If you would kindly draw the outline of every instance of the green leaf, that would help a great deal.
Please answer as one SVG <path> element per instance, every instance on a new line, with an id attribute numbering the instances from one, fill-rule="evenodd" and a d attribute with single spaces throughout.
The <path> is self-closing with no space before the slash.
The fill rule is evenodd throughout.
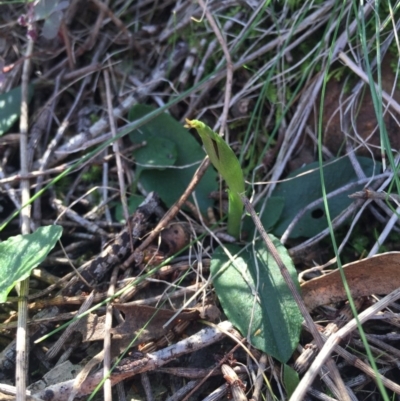
<path id="1" fill-rule="evenodd" d="M 251 344 L 257 348 L 271 355 L 280 361 L 285 362 L 289 359 L 298 343 L 303 318 L 293 298 L 291 293 L 281 275 L 279 268 L 273 258 L 266 249 L 262 241 L 257 241 L 252 249 L 249 245 L 244 249 L 234 244 L 230 244 L 225 247 L 234 258 L 233 263 L 222 248 L 217 248 L 213 254 L 211 265 L 211 271 L 214 285 L 224 311 L 229 319 L 245 337 L 249 336 Z M 291 259 L 287 251 L 277 239 L 271 236 L 274 243 L 283 261 L 288 268 L 294 281 L 297 282 L 297 274 Z"/>
<path id="2" fill-rule="evenodd" d="M 283 380 L 284 386 L 286 390 L 287 395 L 287 399 L 289 399 L 292 395 L 299 383 L 299 376 L 297 372 L 292 368 L 284 363 L 283 368 Z"/>
<path id="3" fill-rule="evenodd" d="M 18 235 L 10 238 L 5 241 L 0 243 L 0 303 L 5 302 L 8 294 L 18 281 L 28 278 L 32 270 L 42 262 L 61 236 L 63 227 L 55 225 L 38 228 L 34 233 L 26 235 Z"/>
<path id="4" fill-rule="evenodd" d="M 263 205 L 259 202 L 255 208 L 256 213 L 258 213 L 263 226 L 267 232 L 270 231 L 277 222 L 281 216 L 284 206 L 285 201 L 283 197 L 270 197 L 267 201 L 266 205 L 263 208 L 262 214 L 259 213 Z M 255 225 L 252 219 L 249 215 L 246 215 L 244 219 L 243 218 L 242 232 L 246 233 L 245 238 L 248 238 L 253 234 L 256 229 Z"/>
<path id="5" fill-rule="evenodd" d="M 174 142 L 166 138 L 154 136 L 151 136 L 146 145 L 136 150 L 134 154 L 137 165 L 137 174 L 144 169 L 154 168 L 162 170 L 166 168 L 174 165 L 177 159 L 177 148 Z"/>
<path id="6" fill-rule="evenodd" d="M 292 178 L 278 185 L 272 195 L 285 198 L 284 207 L 281 218 L 276 226 L 273 230 L 274 235 L 281 236 L 297 214 L 309 204 L 322 197 L 322 192 L 319 167 L 319 163 L 315 162 L 301 168 L 291 173 L 287 178 Z M 327 194 L 349 183 L 357 181 L 357 177 L 349 159 L 346 157 L 325 164 L 323 168 L 325 185 Z M 299 221 L 294 228 L 289 237 L 291 238 L 304 237 L 312 237 L 329 226 L 326 217 L 323 203 L 320 204 L 309 210 L 306 213 Z M 328 199 L 329 208 L 331 219 L 337 216 L 349 206 L 352 202 L 348 195 L 363 188 L 363 185 L 358 185 L 332 198 Z M 367 177 L 370 177 L 380 172 L 381 168 L 381 164 L 365 157 L 356 157 Z"/>
<path id="7" fill-rule="evenodd" d="M 129 136 L 132 142 L 136 144 L 146 141 L 150 147 L 153 141 L 165 140 L 174 145 L 174 149 L 176 149 L 176 159 L 173 166 L 165 162 L 158 168 L 151 166 L 151 168 L 146 168 L 140 174 L 140 182 L 147 192 L 156 191 L 164 202 L 169 207 L 182 195 L 193 176 L 200 163 L 204 158 L 204 153 L 200 145 L 192 136 L 188 134 L 186 129 L 169 115 L 164 113 L 158 116 L 148 123 L 142 126 L 137 130 L 133 131 Z M 205 213 L 208 207 L 212 206 L 213 202 L 208 196 L 210 192 L 217 190 L 217 173 L 211 168 L 209 168 L 198 185 L 195 190 L 195 195 L 201 212 Z M 136 105 L 130 110 L 129 117 L 130 121 L 136 120 L 153 111 L 154 108 L 143 105 Z M 135 158 L 139 152 L 137 149 L 134 153 Z M 172 160 L 167 156 L 168 161 Z M 193 196 L 190 200 L 193 202 Z"/>
<path id="8" fill-rule="evenodd" d="M 228 189 L 229 208 L 228 213 L 228 217 L 227 232 L 236 238 L 240 238 L 240 228 L 244 205 L 241 200 L 240 196 L 244 194 L 245 190 L 243 172 L 239 161 L 235 154 L 225 140 L 216 133 L 209 127 L 199 120 L 190 120 L 186 119 L 186 123 L 185 127 L 191 128 L 195 128 L 200 136 L 207 154 L 211 162 L 226 182 Z"/>
<path id="9" fill-rule="evenodd" d="M 21 109 L 21 87 L 17 87 L 6 93 L 0 94 L 0 136 L 7 132 L 19 118 Z M 29 85 L 28 92 L 29 90 L 28 96 L 29 102 L 33 95 L 33 85 Z"/>

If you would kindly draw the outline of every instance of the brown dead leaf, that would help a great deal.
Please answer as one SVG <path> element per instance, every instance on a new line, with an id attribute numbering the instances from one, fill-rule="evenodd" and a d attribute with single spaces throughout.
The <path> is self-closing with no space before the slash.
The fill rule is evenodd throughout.
<path id="1" fill-rule="evenodd" d="M 95 314 L 91 313 L 81 319 L 82 323 L 78 326 L 77 330 L 82 334 L 82 341 L 85 342 L 104 340 L 105 332 L 105 316 L 99 316 Z"/>
<path id="2" fill-rule="evenodd" d="M 113 304 L 114 307 L 124 313 L 125 317 L 125 321 L 110 331 L 113 333 L 113 339 L 116 339 L 128 336 L 132 338 L 132 335 L 141 332 L 140 341 L 143 342 L 152 339 L 159 338 L 164 335 L 179 321 L 183 321 L 201 319 L 206 319 L 212 321 L 216 321 L 220 315 L 219 309 L 213 305 L 206 305 L 193 308 L 184 309 L 179 313 L 173 310 L 167 309 L 162 309 L 145 305 L 129 304 Z M 164 325 L 169 321 L 168 327 Z M 175 316 L 173 320 L 170 319 Z"/>
<path id="3" fill-rule="evenodd" d="M 205 305 L 204 307 L 185 309 L 166 327 L 162 328 L 176 313 L 176 311 L 156 308 L 151 306 L 132 304 L 113 304 L 114 307 L 124 313 L 125 317 L 125 322 L 110 330 L 113 334 L 113 339 L 121 339 L 126 337 L 130 340 L 141 332 L 139 339 L 134 343 L 149 341 L 147 340 L 160 338 L 168 332 L 173 324 L 180 320 L 186 320 L 205 319 L 211 321 L 217 321 L 221 313 L 215 305 Z M 105 335 L 105 316 L 101 316 L 91 313 L 83 318 L 81 323 L 77 329 L 82 335 L 82 342 L 90 342 L 103 340 Z M 141 329 L 146 326 L 142 332 Z"/>
<path id="4" fill-rule="evenodd" d="M 114 304 L 114 307 L 124 313 L 125 317 L 125 321 L 121 324 L 111 330 L 114 339 L 117 339 L 129 336 L 130 337 L 140 332 L 140 341 L 143 342 L 153 339 L 162 337 L 164 335 L 170 330 L 172 325 L 179 320 L 193 320 L 199 318 L 200 312 L 195 309 L 184 309 L 167 327 L 163 327 L 176 313 L 176 311 L 165 309 L 161 309 L 154 307 L 144 305 Z"/>
<path id="5" fill-rule="evenodd" d="M 190 236 L 184 224 L 178 223 L 172 223 L 165 229 L 161 232 L 162 246 L 165 250 L 165 255 L 170 256 L 176 253 L 181 250 L 189 244 L 190 240 Z"/>
<path id="6" fill-rule="evenodd" d="M 347 264 L 343 267 L 345 274 L 351 293 L 354 298 L 366 296 L 373 294 L 387 294 L 400 287 L 400 252 L 390 252 Z M 306 282 L 301 287 L 302 296 L 306 306 L 310 311 L 319 306 L 339 302 L 347 299 L 343 284 L 338 269 L 331 273 Z"/>

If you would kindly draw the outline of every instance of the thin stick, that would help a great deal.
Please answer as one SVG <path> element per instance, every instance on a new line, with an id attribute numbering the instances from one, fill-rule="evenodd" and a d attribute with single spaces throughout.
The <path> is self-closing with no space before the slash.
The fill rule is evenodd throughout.
<path id="1" fill-rule="evenodd" d="M 109 377 L 111 370 L 112 363 L 111 350 L 111 327 L 112 329 L 113 307 L 110 301 L 107 306 L 105 325 L 104 350 L 104 365 L 103 369 L 104 375 L 105 380 L 103 389 L 104 395 L 104 400 L 108 401 L 112 400 L 112 385 Z M 115 266 L 113 271 L 109 288 L 107 293 L 108 297 L 112 297 L 114 295 L 117 281 L 118 278 L 119 266 Z"/>
<path id="2" fill-rule="evenodd" d="M 399 206 L 400 206 L 400 196 L 395 194 L 389 194 L 385 192 L 379 192 L 366 188 L 364 190 L 356 192 L 347 196 L 352 199 L 377 200 L 383 200 L 387 201 L 392 200 Z"/>
<path id="3" fill-rule="evenodd" d="M 195 173 L 191 181 L 186 189 L 180 198 L 175 202 L 164 216 L 150 234 L 141 244 L 135 251 L 129 259 L 124 263 L 124 267 L 129 265 L 131 259 L 133 260 L 137 259 L 138 256 L 157 236 L 168 224 L 178 213 L 183 205 L 195 188 L 206 171 L 210 163 L 209 157 L 206 157 L 201 164 Z"/>
<path id="4" fill-rule="evenodd" d="M 26 390 L 28 366 L 27 327 L 28 311 L 27 302 L 27 298 L 29 294 L 29 277 L 19 284 L 19 291 L 18 314 L 18 326 L 16 340 L 16 401 L 25 401 L 26 397 Z M 30 55 L 33 53 L 34 43 L 33 39 L 28 35 L 26 58 L 24 62 L 23 69 L 21 91 L 21 107 L 20 130 L 20 158 L 21 174 L 25 176 L 28 172 L 28 130 L 29 126 L 28 107 L 28 88 L 31 59 Z M 31 207 L 26 207 L 21 210 L 21 234 L 30 234 L 30 217 Z M 21 189 L 21 203 L 24 205 L 28 204 L 30 199 L 30 185 L 29 180 L 22 179 L 20 187 Z"/>
<path id="5" fill-rule="evenodd" d="M 213 16 L 207 7 L 203 0 L 198 0 L 198 2 L 203 9 L 208 20 L 219 42 L 224 53 L 227 65 L 226 68 L 227 73 L 226 80 L 225 94 L 224 105 L 223 111 L 220 118 L 221 123 L 220 134 L 221 136 L 226 130 L 226 124 L 228 116 L 229 111 L 232 88 L 233 76 L 233 64 L 231 58 L 225 39 L 222 34 L 218 26 L 215 21 Z"/>
<path id="6" fill-rule="evenodd" d="M 129 222 L 129 214 L 127 201 L 126 196 L 126 189 L 123 174 L 123 167 L 122 163 L 120 150 L 119 145 L 119 140 L 115 140 L 113 143 L 113 150 L 115 154 L 116 163 L 117 167 L 118 180 L 120 188 L 121 201 L 123 208 L 124 217 L 127 222 Z M 107 99 L 107 107 L 109 119 L 109 124 L 112 135 L 115 138 L 117 134 L 117 130 L 115 120 L 113 113 L 112 101 L 112 97 L 110 85 L 109 75 L 107 70 L 103 72 L 104 76 Z"/>

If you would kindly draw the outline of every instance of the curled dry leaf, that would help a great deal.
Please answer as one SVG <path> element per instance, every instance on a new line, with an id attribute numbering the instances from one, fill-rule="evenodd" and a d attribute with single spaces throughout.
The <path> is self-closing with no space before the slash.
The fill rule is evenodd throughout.
<path id="1" fill-rule="evenodd" d="M 161 232 L 162 246 L 166 248 L 164 253 L 169 256 L 174 254 L 181 250 L 189 244 L 190 240 L 190 236 L 187 229 L 184 224 L 180 223 L 172 223 L 165 229 Z"/>
<path id="2" fill-rule="evenodd" d="M 142 261 L 150 266 L 156 266 L 163 262 L 166 258 L 175 254 L 187 247 L 190 242 L 190 235 L 189 231 L 184 223 L 173 222 L 161 232 L 160 237 L 161 241 L 157 238 L 154 243 L 147 247 L 143 254 L 143 259 Z"/>
<path id="3" fill-rule="evenodd" d="M 343 267 L 348 284 L 353 298 L 367 296 L 373 294 L 388 294 L 396 289 L 400 287 L 400 252 L 390 252 L 347 264 Z M 306 306 L 310 311 L 321 305 L 331 304 L 348 299 L 342 281 L 339 270 L 333 272 L 309 281 L 301 286 L 301 292 Z"/>

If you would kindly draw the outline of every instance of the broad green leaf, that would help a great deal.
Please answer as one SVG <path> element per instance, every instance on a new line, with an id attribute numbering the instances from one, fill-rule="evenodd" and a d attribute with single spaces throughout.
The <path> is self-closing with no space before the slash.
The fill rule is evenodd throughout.
<path id="1" fill-rule="evenodd" d="M 194 174 L 200 163 L 204 158 L 204 152 L 199 144 L 187 131 L 182 125 L 167 114 L 164 113 L 155 118 L 150 122 L 142 126 L 137 130 L 133 131 L 129 136 L 133 143 L 139 144 L 146 140 L 149 145 L 156 137 L 158 141 L 160 137 L 174 144 L 176 151 L 176 159 L 173 166 L 164 165 L 160 168 L 153 167 L 144 169 L 140 174 L 139 180 L 147 192 L 155 190 L 169 208 L 183 193 Z M 217 173 L 211 168 L 209 168 L 198 185 L 195 190 L 195 195 L 201 211 L 205 213 L 208 207 L 212 206 L 213 201 L 208 197 L 209 193 L 218 189 L 217 182 Z M 142 105 L 136 105 L 130 110 L 129 117 L 130 121 L 136 120 L 153 111 L 153 107 Z M 136 157 L 138 150 L 132 154 Z M 190 200 L 193 202 L 193 196 Z"/>
<path id="2" fill-rule="evenodd" d="M 281 216 L 283 210 L 284 204 L 284 198 L 280 197 L 270 197 L 267 201 L 266 205 L 264 206 L 262 214 L 259 213 L 262 207 L 262 203 L 258 203 L 255 208 L 255 210 L 258 214 L 262 223 L 262 224 L 266 231 L 270 231 L 274 226 L 277 222 Z M 256 229 L 255 225 L 252 219 L 249 215 L 246 215 L 243 220 L 242 233 L 246 233 L 244 238 L 249 238 L 253 234 Z"/>
<path id="3" fill-rule="evenodd" d="M 211 271 L 214 285 L 224 311 L 229 319 L 245 337 L 249 336 L 252 345 L 274 357 L 283 363 L 289 359 L 298 343 L 303 318 L 293 298 L 291 293 L 283 279 L 276 263 L 265 247 L 262 241 L 257 241 L 253 248 L 248 245 L 245 249 L 231 243 L 225 247 L 233 257 L 233 263 L 223 249 L 219 247 L 214 251 L 211 263 Z M 271 236 L 274 243 L 283 261 L 288 268 L 294 281 L 297 282 L 297 274 L 288 252 L 277 239 Z"/>
<path id="4" fill-rule="evenodd" d="M 297 214 L 312 202 L 322 197 L 322 193 L 319 166 L 318 162 L 314 162 L 293 172 L 288 176 L 288 180 L 278 185 L 272 195 L 285 198 L 284 207 L 280 220 L 273 230 L 274 235 L 281 236 Z M 358 180 L 350 161 L 347 157 L 345 157 L 325 164 L 323 168 L 325 185 L 327 194 L 347 184 Z M 305 213 L 299 221 L 291 233 L 290 238 L 305 237 L 312 237 L 329 226 L 326 217 L 323 203 L 321 203 Z M 363 185 L 358 185 L 328 200 L 330 215 L 332 220 L 350 205 L 352 201 L 347 195 L 362 189 Z M 356 157 L 368 178 L 381 172 L 381 164 L 365 157 Z"/>
<path id="5" fill-rule="evenodd" d="M 135 151 L 135 160 L 137 164 L 137 171 L 140 170 L 154 168 L 162 170 L 163 169 L 174 165 L 177 159 L 177 148 L 174 142 L 166 138 L 155 136 L 151 136 L 148 140 L 146 145 L 140 148 Z"/>
<path id="6" fill-rule="evenodd" d="M 0 243 L 0 303 L 5 302 L 8 294 L 18 281 L 28 278 L 32 270 L 42 262 L 61 236 L 63 227 L 55 225 L 38 228 L 34 233 L 26 235 L 18 235 L 10 238 L 5 241 Z"/>
<path id="7" fill-rule="evenodd" d="M 287 395 L 287 399 L 289 399 L 295 390 L 299 383 L 299 376 L 297 372 L 292 368 L 284 363 L 283 368 L 283 381 L 284 385 Z"/>
<path id="8" fill-rule="evenodd" d="M 7 132 L 13 125 L 16 122 L 20 115 L 21 103 L 21 87 L 17 87 L 6 93 L 0 94 L 0 136 Z M 29 85 L 29 102 L 32 97 L 33 93 L 33 85 Z"/>

